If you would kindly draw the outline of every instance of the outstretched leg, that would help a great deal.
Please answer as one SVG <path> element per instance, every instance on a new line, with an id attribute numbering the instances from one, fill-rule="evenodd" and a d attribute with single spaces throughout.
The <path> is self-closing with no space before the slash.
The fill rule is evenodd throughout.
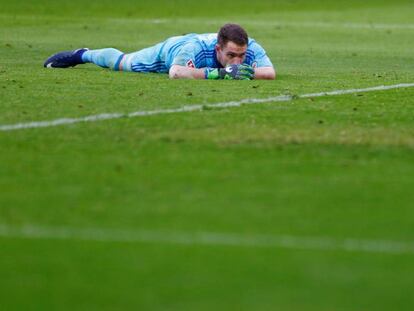
<path id="1" fill-rule="evenodd" d="M 116 49 L 112 48 L 108 48 L 96 50 L 89 50 L 85 48 L 71 51 L 65 51 L 55 54 L 48 58 L 44 64 L 44 67 L 53 68 L 64 68 L 73 67 L 80 64 L 89 63 L 93 63 L 99 66 L 106 68 L 116 69 L 117 64 L 118 62 L 124 54 L 120 51 Z"/>
<path id="2" fill-rule="evenodd" d="M 120 59 L 120 57 L 124 55 L 122 52 L 116 49 L 112 48 L 106 48 L 102 49 L 94 50 L 89 50 L 85 51 L 82 55 L 82 61 L 85 63 L 93 63 L 99 66 L 106 68 L 115 69 L 117 63 Z"/>

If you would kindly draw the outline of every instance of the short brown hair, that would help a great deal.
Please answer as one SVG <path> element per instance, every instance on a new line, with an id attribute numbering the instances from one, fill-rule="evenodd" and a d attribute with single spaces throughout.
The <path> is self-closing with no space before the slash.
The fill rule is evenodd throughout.
<path id="1" fill-rule="evenodd" d="M 226 24 L 220 28 L 218 35 L 218 44 L 222 47 L 223 47 L 230 41 L 240 46 L 243 46 L 248 44 L 248 36 L 246 32 L 240 25 L 236 24 Z"/>

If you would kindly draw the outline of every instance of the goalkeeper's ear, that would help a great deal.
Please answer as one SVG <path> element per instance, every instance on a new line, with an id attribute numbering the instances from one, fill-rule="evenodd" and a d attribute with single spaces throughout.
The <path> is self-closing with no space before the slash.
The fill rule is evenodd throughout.
<path id="1" fill-rule="evenodd" d="M 216 43 L 215 48 L 216 57 L 219 63 L 224 67 L 225 67 L 225 63 L 224 65 L 222 61 L 223 59 L 223 48 L 219 45 L 221 44 L 217 44 Z"/>
<path id="2" fill-rule="evenodd" d="M 222 49 L 220 45 L 218 43 L 217 45 L 216 43 L 215 48 L 216 53 L 221 53 L 222 51 Z"/>

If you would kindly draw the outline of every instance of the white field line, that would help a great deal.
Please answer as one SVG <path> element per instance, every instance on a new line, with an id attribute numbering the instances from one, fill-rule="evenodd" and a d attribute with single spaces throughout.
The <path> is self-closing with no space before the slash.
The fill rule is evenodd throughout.
<path id="1" fill-rule="evenodd" d="M 285 26 L 309 28 L 337 28 L 364 29 L 375 29 L 379 30 L 383 29 L 388 30 L 414 30 L 414 23 L 388 23 L 366 22 L 334 22 L 296 21 L 273 20 L 279 18 L 277 16 L 267 19 L 263 16 L 261 20 L 244 19 L 238 18 L 232 21 L 243 25 L 262 26 Z M 129 23 L 152 24 L 196 24 L 211 25 L 218 26 L 230 21 L 222 19 L 211 19 L 179 18 L 131 18 L 110 18 L 106 20 L 112 23 Z M 19 15 L 17 19 L 34 20 L 61 20 L 61 17 L 49 16 L 29 16 Z M 6 14 L 0 14 L 0 18 L 10 18 L 10 15 Z M 89 21 L 96 22 L 102 21 L 98 18 L 93 18 Z M 83 21 L 82 17 L 76 20 Z"/>
<path id="2" fill-rule="evenodd" d="M 314 28 L 329 28 L 333 29 L 338 28 L 360 29 L 389 30 L 414 30 L 414 24 L 410 23 L 403 23 L 395 24 L 397 23 L 354 22 L 325 22 L 303 21 L 302 22 L 288 21 L 260 20 L 250 20 L 238 19 L 233 21 L 243 25 L 262 26 L 278 26 L 283 27 L 285 26 L 307 28 L 309 27 Z M 181 18 L 173 19 L 145 19 L 137 18 L 125 19 L 113 18 L 112 21 L 124 23 L 127 22 L 133 22 L 155 24 L 167 24 L 171 23 L 188 24 L 202 23 L 206 25 L 220 25 L 227 21 L 221 20 L 210 20 Z"/>
<path id="3" fill-rule="evenodd" d="M 318 22 L 285 22 L 280 24 L 280 26 L 286 25 L 287 26 L 308 27 L 312 27 L 319 28 L 317 27 L 335 29 L 335 27 L 349 28 L 354 29 L 375 29 L 398 30 L 414 30 L 414 24 L 394 24 L 372 23 L 354 23 L 350 22 L 344 23 L 340 23 Z"/>
<path id="4" fill-rule="evenodd" d="M 62 118 L 53 120 L 29 122 L 5 125 L 0 125 L 0 131 L 9 131 L 33 128 L 51 127 L 70 124 L 86 122 L 93 122 L 105 120 L 124 118 L 144 117 L 147 116 L 165 114 L 172 114 L 185 112 L 200 111 L 204 109 L 239 107 L 243 105 L 249 105 L 266 103 L 291 101 L 295 99 L 342 95 L 395 89 L 404 88 L 409 88 L 414 87 L 414 83 L 403 83 L 405 84 L 400 84 L 385 86 L 380 86 L 357 89 L 339 90 L 324 92 L 306 94 L 293 96 L 289 95 L 283 95 L 261 99 L 255 98 L 211 104 L 203 104 L 183 106 L 178 108 L 149 110 L 137 111 L 129 113 L 107 113 L 75 118 Z"/>
<path id="5" fill-rule="evenodd" d="M 243 25 L 260 26 L 290 27 L 309 28 L 328 28 L 332 29 L 341 28 L 356 29 L 391 30 L 414 30 L 414 24 L 396 24 L 374 23 L 362 23 L 348 22 L 344 23 L 328 22 L 297 22 L 281 21 L 263 20 L 259 21 L 249 20 L 237 20 L 237 22 Z M 149 23 L 158 24 L 168 23 L 172 22 L 185 23 L 197 23 L 200 21 L 194 20 L 180 20 L 154 19 L 152 20 L 148 20 Z M 214 20 L 204 22 L 207 24 L 213 25 L 222 24 L 224 21 Z"/>
<path id="6" fill-rule="evenodd" d="M 349 22 L 345 23 L 325 22 L 283 22 L 261 21 L 246 21 L 242 23 L 247 25 L 262 26 L 281 26 L 279 27 L 288 26 L 294 27 L 313 28 L 329 28 L 333 30 L 337 28 L 361 29 L 390 30 L 414 30 L 414 24 L 394 24 L 372 23 L 355 23 Z"/>
<path id="7" fill-rule="evenodd" d="M 230 246 L 253 248 L 272 248 L 276 249 L 280 248 L 306 250 L 355 252 L 370 253 L 397 254 L 414 254 L 414 242 L 410 242 L 386 240 L 344 239 L 336 239 L 328 237 L 305 237 L 285 235 L 242 234 L 230 233 L 196 232 L 198 233 L 140 230 L 124 230 L 97 228 L 57 227 L 33 225 L 25 225 L 20 227 L 0 224 L 0 237 L 7 238 L 65 240 L 80 240 L 106 242 L 129 243 L 157 243 L 166 244 L 189 245 Z"/>

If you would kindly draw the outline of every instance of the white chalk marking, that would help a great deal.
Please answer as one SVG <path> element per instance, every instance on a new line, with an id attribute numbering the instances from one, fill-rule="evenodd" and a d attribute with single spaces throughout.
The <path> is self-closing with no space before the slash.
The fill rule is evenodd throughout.
<path id="1" fill-rule="evenodd" d="M 380 30 L 414 30 L 414 24 L 410 23 L 390 23 L 360 22 L 325 22 L 303 21 L 289 21 L 277 20 L 277 21 L 270 19 L 255 20 L 237 19 L 236 22 L 243 25 L 262 26 L 291 27 L 310 28 L 329 28 L 333 30 L 336 28 L 363 29 Z M 112 18 L 111 21 L 116 22 L 131 22 L 155 24 L 169 24 L 173 23 L 177 24 L 198 24 L 200 23 L 210 25 L 221 25 L 227 21 L 221 20 L 211 20 L 182 18 L 172 19 L 163 18 L 161 19 L 149 19 L 135 18 L 131 19 L 119 18 Z"/>
<path id="2" fill-rule="evenodd" d="M 189 232 L 179 232 L 144 230 L 128 230 L 97 228 L 58 227 L 34 225 L 14 226 L 4 224 L 0 224 L 0 237 L 6 238 L 39 239 L 64 240 L 81 240 L 92 241 L 125 243 L 158 243 L 167 244 L 190 245 L 229 246 L 241 247 L 264 248 L 280 248 L 325 251 L 337 251 L 371 253 L 396 254 L 414 254 L 414 242 L 383 240 L 349 239 L 338 239 L 327 237 L 306 237 L 283 235 L 246 234 L 228 233 L 200 232 L 191 233 Z"/>
<path id="3" fill-rule="evenodd" d="M 414 83 L 403 83 L 394 85 L 373 87 L 357 89 L 339 90 L 306 94 L 293 96 L 289 95 L 282 95 L 274 97 L 264 98 L 257 98 L 245 99 L 238 101 L 234 101 L 211 104 L 204 104 L 183 106 L 179 108 L 148 110 L 139 111 L 128 113 L 107 113 L 76 118 L 63 118 L 47 121 L 40 121 L 21 123 L 6 125 L 0 125 L 0 131 L 9 131 L 33 128 L 53 127 L 55 126 L 86 122 L 94 122 L 113 119 L 141 117 L 164 114 L 172 114 L 185 112 L 200 111 L 204 109 L 224 108 L 239 107 L 243 105 L 247 105 L 267 103 L 278 102 L 284 102 L 291 101 L 295 99 L 311 98 L 318 97 L 331 96 L 380 91 L 403 88 L 409 88 L 414 87 Z"/>
<path id="4" fill-rule="evenodd" d="M 329 28 L 334 31 L 336 27 L 337 28 L 361 29 L 384 30 L 414 30 L 414 24 L 393 24 L 371 23 L 355 23 L 349 22 L 345 23 L 325 22 L 283 22 L 261 21 L 245 21 L 245 24 L 250 25 L 248 24 L 260 26 L 262 25 L 264 26 L 268 25 L 284 27 L 285 26 L 310 28 L 308 27 L 317 28 Z"/>
<path id="5" fill-rule="evenodd" d="M 329 28 L 333 30 L 337 27 L 342 28 L 356 29 L 389 30 L 414 30 L 414 23 L 384 23 L 356 21 L 357 22 L 339 22 L 331 21 L 317 22 L 309 20 L 307 21 L 294 21 L 294 15 L 290 21 L 278 19 L 276 21 L 277 15 L 272 18 L 268 17 L 269 18 L 264 17 L 260 20 L 256 19 L 257 20 L 239 18 L 233 21 L 242 25 L 263 26 L 278 26 L 282 27 L 286 26 L 308 28 Z M 150 24 L 158 25 L 159 24 L 198 24 L 219 26 L 229 21 L 228 20 L 216 19 L 190 18 L 177 17 L 173 19 L 169 18 L 140 18 L 136 17 L 122 18 L 116 17 L 118 18 L 106 18 L 105 20 L 111 23 L 127 23 Z M 13 16 L 12 19 L 37 20 L 57 20 L 61 21 L 62 17 L 48 16 L 27 16 L 21 15 L 19 16 Z M 101 18 L 89 18 L 88 21 L 95 22 L 100 22 Z M 0 18 L 7 19 L 5 18 L 11 19 L 10 15 L 6 14 L 0 14 Z M 76 19 L 80 22 L 84 20 L 83 18 Z"/>

